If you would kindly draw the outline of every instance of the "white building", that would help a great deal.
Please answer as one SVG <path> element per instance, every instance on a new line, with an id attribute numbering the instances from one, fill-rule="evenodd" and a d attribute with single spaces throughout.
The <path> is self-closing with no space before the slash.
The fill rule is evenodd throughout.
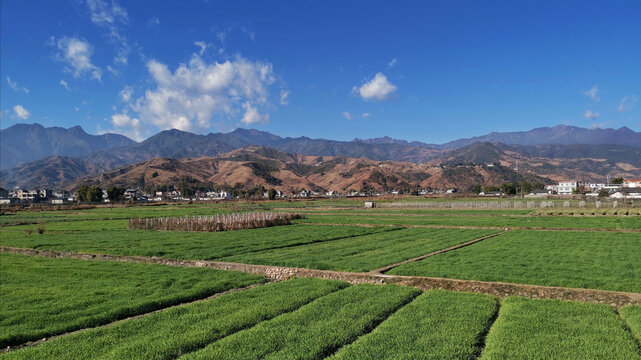
<path id="1" fill-rule="evenodd" d="M 630 188 L 641 188 L 641 179 L 627 179 L 623 181 L 623 187 Z"/>
<path id="2" fill-rule="evenodd" d="M 565 182 L 559 182 L 558 187 L 557 193 L 561 195 L 568 195 L 573 193 L 578 187 L 582 185 L 582 183 L 574 181 L 567 181 Z"/>

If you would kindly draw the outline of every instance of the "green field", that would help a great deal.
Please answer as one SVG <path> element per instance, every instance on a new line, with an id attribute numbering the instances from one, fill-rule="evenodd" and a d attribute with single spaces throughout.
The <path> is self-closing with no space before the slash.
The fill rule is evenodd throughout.
<path id="1" fill-rule="evenodd" d="M 389 214 L 382 216 L 351 215 L 347 213 L 339 215 L 322 215 L 308 214 L 308 219 L 298 221 L 309 223 L 351 224 L 390 225 L 409 226 L 413 225 L 448 226 L 501 227 L 545 228 L 564 229 L 620 229 L 637 230 L 641 229 L 641 216 L 624 217 L 620 216 L 583 217 L 573 216 L 507 216 L 503 215 L 489 216 L 408 216 Z"/>
<path id="2" fill-rule="evenodd" d="M 210 233 L 206 232 L 127 230 L 126 224 L 120 221 L 83 221 L 52 224 L 50 229 L 41 235 L 35 232 L 29 236 L 25 231 L 28 225 L 0 229 L 2 236 L 1 245 L 7 246 L 65 251 L 163 257 L 167 258 L 212 260 L 234 255 L 320 242 L 337 240 L 394 230 L 393 228 L 369 228 L 349 226 L 320 226 L 294 225 Z"/>
<path id="3" fill-rule="evenodd" d="M 573 359 L 579 360 L 592 359 L 640 359 L 639 345 L 630 333 L 625 330 L 623 322 L 610 306 L 598 304 L 581 303 L 552 300 L 536 300 L 513 297 L 503 300 L 498 318 L 492 327 L 487 339 L 486 347 L 483 353 L 482 359 L 552 359 L 566 360 Z"/>
<path id="4" fill-rule="evenodd" d="M 625 320 L 631 331 L 634 335 L 639 343 L 641 344 L 641 306 L 629 306 L 621 309 L 620 312 L 621 315 Z"/>
<path id="5" fill-rule="evenodd" d="M 413 288 L 390 285 L 351 285 L 339 281 L 303 278 L 269 282 L 261 276 L 209 269 L 91 260 L 57 259 L 0 253 L 0 347 L 12 346 L 46 338 L 40 344 L 0 353 L 0 359 L 175 359 L 179 358 L 260 359 L 517 359 L 641 359 L 641 306 L 614 307 L 589 303 L 529 299 L 437 290 L 422 292 Z M 367 272 L 493 234 L 498 235 L 461 248 L 393 268 L 386 274 L 438 277 L 620 291 L 641 293 L 641 233 L 615 230 L 641 230 L 641 216 L 601 215 L 572 216 L 549 215 L 543 210 L 388 208 L 363 209 L 362 199 L 308 201 L 236 202 L 36 211 L 26 211 L 0 216 L 0 245 L 9 247 L 192 260 L 207 260 L 353 272 Z M 210 233 L 202 232 L 127 230 L 127 219 L 134 217 L 182 216 L 269 210 L 302 212 L 308 217 L 287 226 Z M 563 230 L 537 230 L 502 229 L 520 227 Z M 234 289 L 239 290 L 206 299 L 212 295 Z"/>
<path id="6" fill-rule="evenodd" d="M 14 351 L 0 357 L 4 359 L 89 359 L 95 358 L 119 360 L 124 359 L 174 359 L 182 354 L 200 349 L 217 340 L 282 314 L 293 311 L 315 299 L 347 287 L 346 283 L 313 279 L 299 279 L 276 283 L 272 283 L 208 300 L 176 307 L 137 319 L 129 319 L 116 324 L 88 330 L 57 338 L 37 346 Z"/>
<path id="7" fill-rule="evenodd" d="M 342 348 L 332 359 L 468 359 L 480 354 L 482 338 L 489 328 L 493 316 L 498 309 L 498 301 L 491 296 L 476 294 L 457 293 L 442 291 L 430 291 L 423 294 L 393 315 L 372 332 L 360 338 L 352 344 Z"/>
<path id="8" fill-rule="evenodd" d="M 354 286 L 319 299 L 296 311 L 259 324 L 251 329 L 239 332 L 184 357 L 186 359 L 319 359 L 331 354 L 342 346 L 355 340 L 358 336 L 370 331 L 397 309 L 404 305 L 419 293 L 417 290 L 389 285 L 368 285 L 363 284 Z"/>
<path id="9" fill-rule="evenodd" d="M 2 300 L 0 304 L 0 346 L 4 347 L 74 330 L 104 324 L 130 316 L 145 313 L 179 303 L 202 298 L 231 289 L 265 281 L 260 276 L 206 269 L 172 267 L 157 265 L 62 259 L 49 259 L 9 254 L 0 254 L 0 292 Z"/>
<path id="10" fill-rule="evenodd" d="M 634 233 L 580 232 L 538 231 L 515 230 L 451 252 L 437 255 L 421 261 L 407 264 L 391 270 L 389 274 L 425 276 L 545 285 L 633 292 L 641 292 L 641 235 Z"/>
<path id="11" fill-rule="evenodd" d="M 429 229 L 410 228 L 330 242 L 268 250 L 227 257 L 220 259 L 226 261 L 259 264 L 287 266 L 346 271 L 368 271 L 462 243 L 498 232 L 493 230 L 447 229 Z"/>

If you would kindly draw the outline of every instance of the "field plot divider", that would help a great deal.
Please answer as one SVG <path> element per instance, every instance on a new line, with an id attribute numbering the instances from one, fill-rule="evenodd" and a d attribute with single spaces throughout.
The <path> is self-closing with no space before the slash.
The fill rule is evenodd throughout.
<path id="1" fill-rule="evenodd" d="M 487 239 L 495 237 L 504 234 L 509 231 L 509 228 L 498 233 L 492 234 L 463 243 L 439 250 L 407 260 L 370 271 L 371 274 L 383 274 L 388 271 L 399 266 L 409 263 L 418 261 L 423 260 L 432 256 L 451 251 L 471 245 Z"/>
<path id="2" fill-rule="evenodd" d="M 641 305 L 641 293 L 622 292 L 593 289 L 546 286 L 512 283 L 415 276 L 408 276 L 322 270 L 290 267 L 196 260 L 181 260 L 152 257 L 98 254 L 67 252 L 0 246 L 0 252 L 10 253 L 51 258 L 70 258 L 93 261 L 109 261 L 159 264 L 169 266 L 204 267 L 262 275 L 274 280 L 284 280 L 294 277 L 309 277 L 344 281 L 353 284 L 365 283 L 372 284 L 393 284 L 413 287 L 423 290 L 437 289 L 464 292 L 482 293 L 504 298 L 508 296 L 519 296 L 529 298 L 541 298 L 607 304 L 617 307 L 633 305 Z"/>
<path id="3" fill-rule="evenodd" d="M 614 312 L 618 315 L 621 320 L 623 324 L 624 329 L 628 332 L 633 339 L 634 339 L 637 346 L 637 351 L 640 356 L 641 354 L 641 338 L 636 336 L 625 317 L 620 313 L 619 309 L 615 307 L 616 308 L 613 308 Z"/>
<path id="4" fill-rule="evenodd" d="M 174 308 L 187 305 L 206 301 L 214 299 L 224 295 L 247 290 L 260 286 L 262 286 L 272 281 L 266 281 L 268 282 L 254 284 L 240 288 L 236 288 L 214 294 L 204 298 L 184 302 L 176 304 L 159 309 L 154 310 L 149 312 L 123 318 L 112 322 L 96 326 L 79 329 L 51 336 L 35 341 L 31 341 L 21 344 L 0 349 L 0 354 L 26 347 L 35 346 L 57 338 L 89 330 L 114 325 L 129 320 L 137 319 Z"/>

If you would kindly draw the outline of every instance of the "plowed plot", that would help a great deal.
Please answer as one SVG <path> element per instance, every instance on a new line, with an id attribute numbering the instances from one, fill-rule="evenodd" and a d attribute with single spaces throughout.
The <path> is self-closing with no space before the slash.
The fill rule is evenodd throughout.
<path id="1" fill-rule="evenodd" d="M 134 315 L 144 313 L 178 303 L 206 297 L 233 288 L 245 286 L 263 281 L 263 277 L 234 272 L 228 272 L 209 269 L 167 267 L 158 265 L 60 259 L 49 259 L 9 254 L 0 254 L 0 329 L 0 346 L 4 347 L 82 328 L 96 326 Z"/>
<path id="2" fill-rule="evenodd" d="M 638 345 L 632 335 L 625 330 L 623 322 L 610 306 L 597 304 L 557 301 L 559 300 L 536 300 L 520 298 L 508 298 L 503 301 L 500 313 L 487 338 L 487 345 L 483 353 L 482 359 L 555 359 L 563 360 L 574 359 L 580 360 L 591 359 L 640 359 Z"/>
<path id="3" fill-rule="evenodd" d="M 189 304 L 169 309 L 137 319 L 125 320 L 116 324 L 88 330 L 57 338 L 34 347 L 21 349 L 5 354 L 5 359 L 92 359 L 96 358 L 117 360 L 126 359 L 151 359 L 155 360 L 174 359 L 182 354 L 200 349 L 217 340 L 244 329 L 249 328 L 260 322 L 297 309 L 315 299 L 348 286 L 347 283 L 314 279 L 296 279 L 285 282 L 272 283 L 246 290 L 224 295 L 214 299 Z"/>
<path id="4" fill-rule="evenodd" d="M 440 291 L 430 291 L 423 294 L 393 315 L 371 333 L 360 338 L 356 342 L 341 349 L 332 359 L 459 359 L 469 359 L 480 353 L 479 345 L 483 336 L 489 328 L 493 316 L 498 309 L 498 299 L 486 295 L 459 293 Z"/>
<path id="5" fill-rule="evenodd" d="M 445 248 L 498 232 L 494 230 L 447 229 L 425 229 L 411 228 L 323 243 L 269 250 L 222 258 L 221 260 L 234 262 L 299 267 L 347 271 L 368 271 Z"/>
<path id="6" fill-rule="evenodd" d="M 634 233 L 617 233 L 558 231 L 511 231 L 500 236 L 488 239 L 473 245 L 416 262 L 407 264 L 391 270 L 389 274 L 424 276 L 544 285 L 632 292 L 641 292 L 641 235 Z"/>
<path id="7" fill-rule="evenodd" d="M 155 256 L 178 259 L 214 260 L 227 256 L 248 253 L 270 249 L 341 239 L 394 230 L 393 228 L 368 228 L 349 226 L 316 226 L 294 225 L 248 230 L 241 230 L 212 233 L 200 233 L 177 231 L 126 230 L 126 222 L 120 221 L 122 229 L 113 229 L 113 223 L 105 221 L 62 223 L 47 225 L 51 227 L 42 236 L 34 232 L 31 236 L 26 233 L 27 226 L 16 226 L 0 229 L 2 236 L 1 245 L 64 251 L 146 256 Z"/>
<path id="8" fill-rule="evenodd" d="M 342 346 L 353 341 L 359 336 L 369 331 L 395 311 L 420 293 L 414 289 L 389 285 L 368 285 L 362 284 L 353 286 L 319 299 L 293 312 L 259 324 L 253 328 L 239 332 L 212 344 L 204 349 L 187 355 L 184 359 L 319 359 L 331 354 Z"/>

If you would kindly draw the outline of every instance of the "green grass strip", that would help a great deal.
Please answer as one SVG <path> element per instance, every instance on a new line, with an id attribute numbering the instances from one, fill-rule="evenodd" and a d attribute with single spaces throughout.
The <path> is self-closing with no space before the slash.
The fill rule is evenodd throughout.
<path id="1" fill-rule="evenodd" d="M 293 312 L 259 324 L 255 327 L 235 334 L 214 343 L 203 349 L 182 357 L 187 359 L 320 359 L 333 353 L 342 346 L 355 340 L 361 335 L 368 332 L 392 313 L 419 293 L 416 289 L 387 285 L 370 285 L 362 284 L 353 286 L 319 299 Z"/>
<path id="2" fill-rule="evenodd" d="M 172 308 L 137 319 L 126 320 L 115 324 L 60 337 L 33 347 L 20 349 L 6 354 L 0 358 L 5 359 L 154 359 L 173 359 L 185 353 L 199 349 L 221 338 L 286 312 L 292 311 L 317 298 L 346 287 L 347 283 L 334 281 L 307 278 L 269 284 L 229 294 L 213 299 Z"/>
<path id="3" fill-rule="evenodd" d="M 0 347 L 14 345 L 83 328 L 98 326 L 134 315 L 145 313 L 179 303 L 207 297 L 216 293 L 265 281 L 262 276 L 208 269 L 170 267 L 161 265 L 124 263 L 105 261 L 91 261 L 68 259 L 52 259 L 10 254 L 0 254 L 0 329 Z"/>
<path id="4" fill-rule="evenodd" d="M 226 261 L 256 264 L 302 267 L 326 270 L 353 271 L 368 271 L 445 248 L 498 232 L 494 230 L 447 229 L 424 229 L 411 228 L 335 241 L 245 254 L 220 259 Z"/>
<path id="5" fill-rule="evenodd" d="M 280 226 L 258 229 L 217 232 L 199 232 L 136 230 L 126 230 L 126 221 L 121 229 L 114 229 L 108 221 L 84 221 L 81 227 L 80 222 L 70 223 L 47 224 L 51 229 L 41 235 L 34 231 L 32 235 L 27 235 L 26 226 L 18 226 L 0 229 L 0 245 L 63 251 L 145 256 L 154 256 L 177 259 L 215 260 L 227 256 L 237 255 L 270 249 L 287 247 L 354 237 L 393 230 L 395 228 L 368 228 L 349 226 L 316 226 L 298 225 Z"/>
<path id="6" fill-rule="evenodd" d="M 449 292 L 436 290 L 426 292 L 391 316 L 371 333 L 360 338 L 356 342 L 341 349 L 332 359 L 438 359 L 470 359 L 480 352 L 478 346 L 491 323 L 493 316 L 498 310 L 498 302 L 496 298 L 487 295 Z"/>
<path id="7" fill-rule="evenodd" d="M 488 335 L 485 350 L 481 359 L 558 359 L 562 360 L 613 359 L 640 359 L 638 346 L 620 318 L 609 305 L 551 300 L 539 300 L 509 297 L 503 301 L 499 316 Z"/>
<path id="8" fill-rule="evenodd" d="M 641 353 L 641 306 L 630 306 L 620 309 L 619 311 L 624 320 L 637 340 L 639 344 L 640 351 Z"/>
<path id="9" fill-rule="evenodd" d="M 389 274 L 423 276 L 555 286 L 579 288 L 584 288 L 641 293 L 641 234 L 568 231 L 541 231 L 515 230 L 454 251 L 437 255 L 421 261 L 406 264 L 391 270 Z"/>

